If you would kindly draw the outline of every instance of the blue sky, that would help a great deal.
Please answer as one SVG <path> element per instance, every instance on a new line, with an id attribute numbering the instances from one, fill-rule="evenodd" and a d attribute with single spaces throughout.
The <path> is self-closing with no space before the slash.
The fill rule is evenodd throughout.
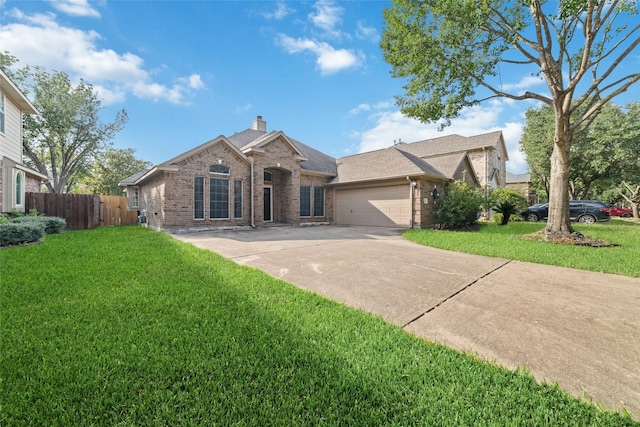
<path id="1" fill-rule="evenodd" d="M 257 115 L 263 116 L 269 130 L 279 130 L 334 157 L 338 157 L 390 146 L 397 139 L 408 142 L 455 133 L 468 136 L 502 129 L 509 152 L 508 171 L 523 173 L 528 169 L 518 146 L 525 110 L 534 103 L 496 100 L 468 109 L 443 132 L 437 132 L 438 124 L 424 124 L 402 115 L 394 104 L 394 95 L 402 94 L 402 81 L 391 77 L 389 65 L 384 62 L 379 45 L 383 24 L 382 12 L 389 1 L 100 1 L 72 0 L 22 1 L 0 0 L 0 50 L 9 52 L 20 60 L 19 65 L 36 65 L 68 73 L 75 82 L 81 78 L 96 88 L 103 101 L 105 120 L 112 120 L 117 110 L 125 108 L 129 115 L 129 123 L 113 140 L 116 148 L 135 148 L 137 156 L 155 164 L 169 159 L 219 135 L 230 135 L 248 128 Z M 542 80 L 503 71 L 501 84 L 506 88 L 542 90 Z M 631 92 L 624 102 L 640 98 Z"/>

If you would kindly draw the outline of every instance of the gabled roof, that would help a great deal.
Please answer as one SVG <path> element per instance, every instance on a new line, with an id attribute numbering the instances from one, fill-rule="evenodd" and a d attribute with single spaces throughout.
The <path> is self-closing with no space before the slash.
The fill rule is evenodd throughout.
<path id="1" fill-rule="evenodd" d="M 508 156 L 501 130 L 488 133 L 469 137 L 466 137 L 456 134 L 410 143 L 401 143 L 397 145 L 398 149 L 411 153 L 421 158 L 441 155 L 446 154 L 459 153 L 477 150 L 488 149 L 495 149 L 500 143 L 506 156 L 504 160 L 508 160 Z"/>
<path id="2" fill-rule="evenodd" d="M 419 176 L 426 175 L 445 180 L 449 178 L 422 159 L 409 153 L 400 150 L 395 146 L 387 148 L 336 159 L 338 175 L 331 182 L 331 184 L 338 184 L 352 182 L 379 180 L 411 176 Z"/>
<path id="3" fill-rule="evenodd" d="M 118 185 L 123 187 L 126 186 L 137 185 L 151 177 L 162 171 L 178 171 L 178 163 L 204 150 L 213 145 L 221 143 L 226 145 L 236 152 L 237 156 L 247 162 L 251 161 L 225 137 L 221 135 L 186 152 L 165 162 L 159 164 L 149 169 L 137 173 L 120 181 Z"/>
<path id="4" fill-rule="evenodd" d="M 304 158 L 300 165 L 302 170 L 312 172 L 316 172 L 329 175 L 335 175 L 337 172 L 335 158 L 331 157 L 300 142 L 288 136 L 281 131 L 277 132 L 267 132 L 251 129 L 246 130 L 233 134 L 228 138 L 230 142 L 242 151 L 252 148 L 258 148 L 274 139 L 281 134 L 288 141 L 297 153 Z"/>
<path id="5" fill-rule="evenodd" d="M 466 164 L 471 171 L 470 175 L 475 182 L 478 183 L 478 179 L 473 168 L 473 165 L 466 152 L 461 153 L 457 153 L 431 157 L 425 160 L 431 165 L 447 177 L 451 179 L 455 178 L 458 171 Z"/>
<path id="6" fill-rule="evenodd" d="M 17 105 L 21 112 L 29 114 L 39 114 L 35 107 L 23 93 L 13 82 L 5 72 L 0 68 L 0 90 L 4 93 Z"/>
<path id="7" fill-rule="evenodd" d="M 157 166 L 167 166 L 176 164 L 188 158 L 201 151 L 206 150 L 210 146 L 220 143 L 222 143 L 228 146 L 242 159 L 249 163 L 250 161 L 229 139 L 222 135 L 217 137 L 198 146 L 167 161 L 162 163 Z"/>

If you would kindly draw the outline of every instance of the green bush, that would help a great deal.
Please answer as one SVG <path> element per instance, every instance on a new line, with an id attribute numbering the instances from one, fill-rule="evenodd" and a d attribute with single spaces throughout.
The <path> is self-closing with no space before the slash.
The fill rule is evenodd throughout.
<path id="1" fill-rule="evenodd" d="M 457 181 L 449 189 L 445 197 L 438 201 L 438 205 L 436 209 L 436 214 L 440 228 L 445 229 L 463 229 L 471 227 L 477 221 L 483 202 L 483 198 L 480 189 L 469 186 L 466 182 Z"/>
<path id="2" fill-rule="evenodd" d="M 63 232 L 66 226 L 66 220 L 62 218 L 57 217 L 37 216 L 21 216 L 23 217 L 14 218 L 11 222 L 18 223 L 26 223 L 42 224 L 46 234 L 59 234 Z"/>
<path id="3" fill-rule="evenodd" d="M 502 224 L 503 215 L 500 213 L 495 213 L 491 218 L 492 221 L 498 224 Z M 508 222 L 518 222 L 522 221 L 522 219 L 521 215 L 517 214 L 511 214 L 509 218 Z"/>
<path id="4" fill-rule="evenodd" d="M 0 246 L 16 245 L 40 241 L 45 235 L 44 223 L 40 222 L 26 222 L 22 223 L 18 222 L 12 222 L 5 224 L 0 224 Z"/>

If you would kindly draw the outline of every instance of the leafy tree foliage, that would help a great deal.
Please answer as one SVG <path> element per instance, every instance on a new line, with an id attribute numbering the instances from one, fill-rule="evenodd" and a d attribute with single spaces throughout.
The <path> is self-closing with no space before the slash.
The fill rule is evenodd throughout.
<path id="1" fill-rule="evenodd" d="M 83 176 L 98 154 L 109 147 L 115 134 L 123 128 L 127 121 L 126 110 L 120 110 L 112 123 L 105 123 L 100 119 L 101 103 L 92 86 L 81 81 L 74 86 L 67 74 L 62 72 L 50 72 L 41 67 L 27 67 L 8 73 L 21 87 L 23 92 L 29 95 L 32 102 L 39 112 L 39 115 L 25 115 L 23 143 L 28 164 L 49 177 L 48 190 L 53 193 L 64 193 L 70 190 L 78 178 Z M 0 65 L 6 67 L 14 63 L 16 58 L 6 54 L 0 54 Z"/>
<path id="2" fill-rule="evenodd" d="M 80 180 L 73 188 L 73 192 L 80 193 L 107 195 L 123 195 L 123 188 L 118 186 L 119 182 L 128 177 L 136 173 L 149 168 L 152 166 L 151 162 L 139 159 L 135 155 L 135 149 L 109 149 L 99 154 L 88 170 L 88 174 Z"/>
<path id="3" fill-rule="evenodd" d="M 569 174 L 574 137 L 585 131 L 606 104 L 640 80 L 637 66 L 629 71 L 622 66 L 625 60 L 633 59 L 633 53 L 640 44 L 640 25 L 632 19 L 637 13 L 638 2 L 634 0 L 610 0 L 560 1 L 530 0 L 525 2 L 462 0 L 393 0 L 393 5 L 383 12 L 386 24 L 381 43 L 385 60 L 392 65 L 392 75 L 406 80 L 404 95 L 396 98 L 404 114 L 425 121 L 444 119 L 445 125 L 464 108 L 492 98 L 503 97 L 515 100 L 537 100 L 549 106 L 553 111 L 554 134 L 547 144 L 551 147 L 549 180 L 550 196 L 549 218 L 545 230 L 547 234 L 568 235 L 573 231 L 569 217 Z M 501 63 L 520 68 L 523 76 L 540 77 L 546 84 L 546 88 L 538 93 L 525 89 L 506 89 L 498 77 Z"/>
<path id="4" fill-rule="evenodd" d="M 456 181 L 448 190 L 443 198 L 438 201 L 436 212 L 437 219 L 439 224 L 442 229 L 465 229 L 471 227 L 477 220 L 481 211 L 484 200 L 480 189 L 469 185 L 463 181 Z"/>
<path id="5" fill-rule="evenodd" d="M 574 199 L 596 199 L 611 203 L 621 202 L 620 187 L 623 180 L 640 175 L 640 103 L 631 103 L 624 108 L 612 104 L 604 106 L 587 130 L 574 138 L 569 179 L 569 198 Z M 552 149 L 549 143 L 553 137 L 553 110 L 549 107 L 544 106 L 537 109 L 529 109 L 526 113 L 526 121 L 521 140 L 521 149 L 525 154 L 534 179 L 549 193 L 549 184 L 551 169 L 549 159 Z"/>

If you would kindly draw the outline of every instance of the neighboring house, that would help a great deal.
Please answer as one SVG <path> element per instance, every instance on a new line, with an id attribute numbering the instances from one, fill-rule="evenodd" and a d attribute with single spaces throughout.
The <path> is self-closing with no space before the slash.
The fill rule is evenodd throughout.
<path id="1" fill-rule="evenodd" d="M 38 114 L 37 110 L 4 72 L 0 68 L 0 212 L 10 212 L 15 210 L 25 212 L 25 192 L 40 192 L 42 183 L 47 181 L 47 177 L 28 167 L 22 163 L 23 155 L 23 114 Z"/>
<path id="2" fill-rule="evenodd" d="M 506 188 L 512 189 L 523 195 L 527 199 L 529 206 L 539 203 L 539 198 L 537 193 L 532 187 L 531 177 L 529 173 L 519 174 L 514 174 L 507 172 L 507 177 Z"/>
<path id="3" fill-rule="evenodd" d="M 120 184 L 126 191 L 128 209 L 139 211 L 142 221 L 150 227 L 171 232 L 227 228 L 264 226 L 272 224 L 299 225 L 325 223 L 409 227 L 429 227 L 435 223 L 434 213 L 438 198 L 444 195 L 449 184 L 456 180 L 464 180 L 472 185 L 504 186 L 507 155 L 501 131 L 469 138 L 456 135 L 408 144 L 400 143 L 385 149 L 336 159 L 320 152 L 290 137 L 281 131 L 267 131 L 266 122 L 258 115 L 251 128 L 227 137 L 221 135 L 174 158 L 125 179 Z"/>

